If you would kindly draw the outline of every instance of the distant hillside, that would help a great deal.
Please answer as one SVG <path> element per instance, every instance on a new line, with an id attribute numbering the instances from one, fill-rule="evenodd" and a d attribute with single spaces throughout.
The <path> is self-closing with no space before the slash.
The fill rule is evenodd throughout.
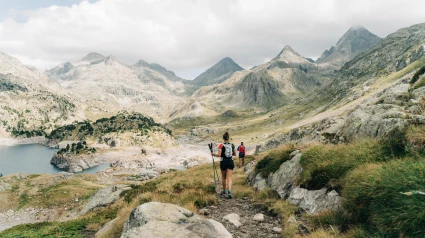
<path id="1" fill-rule="evenodd" d="M 342 36 L 335 46 L 333 46 L 328 50 L 326 50 L 316 62 L 317 64 L 329 63 L 334 64 L 338 66 L 342 66 L 346 62 L 352 59 L 360 53 L 364 52 L 368 50 L 377 44 L 381 39 L 381 38 L 368 31 L 368 30 L 362 27 L 352 27 Z"/>
<path id="2" fill-rule="evenodd" d="M 224 81 L 230 77 L 234 72 L 243 70 L 245 70 L 241 67 L 230 58 L 226 57 L 221 60 L 216 64 L 197 77 L 193 80 L 193 84 L 200 86 L 206 86 L 214 84 L 218 84 Z"/>
<path id="3" fill-rule="evenodd" d="M 113 56 L 105 57 L 97 53 L 90 53 L 79 61 L 73 62 L 67 62 L 45 72 L 50 78 L 55 80 L 68 91 L 83 99 L 91 106 L 107 109 L 108 113 L 115 113 L 121 110 L 132 110 L 140 112 L 157 119 L 166 119 L 170 112 L 181 102 L 187 98 L 187 91 L 193 91 L 192 86 L 187 84 L 184 80 L 178 77 L 171 71 L 157 64 L 150 64 L 142 60 L 131 66 L 121 62 Z"/>

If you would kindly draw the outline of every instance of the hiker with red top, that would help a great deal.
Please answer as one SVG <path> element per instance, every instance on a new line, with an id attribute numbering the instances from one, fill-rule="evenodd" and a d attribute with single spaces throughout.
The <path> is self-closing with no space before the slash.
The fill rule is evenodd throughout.
<path id="1" fill-rule="evenodd" d="M 239 167 L 243 167 L 244 166 L 244 162 L 246 151 L 245 147 L 243 143 L 243 142 L 240 143 L 242 144 L 238 146 L 237 151 L 239 151 Z"/>
<path id="2" fill-rule="evenodd" d="M 229 140 L 229 133 L 225 132 L 223 136 L 224 143 L 220 144 L 218 147 L 218 153 L 216 154 L 215 155 L 212 151 L 211 154 L 213 156 L 220 157 L 220 168 L 222 175 L 222 185 L 223 189 L 222 190 L 221 195 L 226 195 L 226 181 L 228 186 L 227 195 L 229 199 L 232 198 L 231 188 L 232 186 L 232 173 L 234 168 L 234 164 L 232 156 L 236 156 L 235 148 L 234 144 L 230 143 Z"/>

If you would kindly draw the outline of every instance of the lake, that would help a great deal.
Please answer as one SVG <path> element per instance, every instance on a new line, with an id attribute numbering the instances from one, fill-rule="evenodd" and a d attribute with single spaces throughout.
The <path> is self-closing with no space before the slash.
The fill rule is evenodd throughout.
<path id="1" fill-rule="evenodd" d="M 50 164 L 50 161 L 54 153 L 58 149 L 53 149 L 43 146 L 35 144 L 31 144 L 29 145 L 5 146 L 0 146 L 0 173 L 6 175 L 19 172 L 23 172 L 31 174 L 51 174 L 63 171 Z M 101 165 L 93 167 L 82 172 L 80 172 L 84 174 L 89 173 L 95 173 L 109 167 L 109 164 L 101 164 Z"/>

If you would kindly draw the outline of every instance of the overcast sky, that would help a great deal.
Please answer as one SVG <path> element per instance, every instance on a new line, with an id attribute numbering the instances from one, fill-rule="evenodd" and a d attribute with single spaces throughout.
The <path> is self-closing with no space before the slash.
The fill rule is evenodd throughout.
<path id="1" fill-rule="evenodd" d="M 336 44 L 339 38 L 352 26 L 361 25 L 382 38 L 401 28 L 415 24 L 425 22 L 425 0 L 419 0 L 183 0 L 94 0 L 88 1 L 70 0 L 0 0 L 0 50 L 17 58 L 23 63 L 35 66 L 41 70 L 49 69 L 60 63 L 78 60 L 90 52 L 97 52 L 106 55 L 113 55 L 126 64 L 133 64 L 140 59 L 160 64 L 184 78 L 191 79 L 223 58 L 228 56 L 245 68 L 264 63 L 276 56 L 285 45 L 290 45 L 304 57 L 318 58 L 324 50 Z"/>

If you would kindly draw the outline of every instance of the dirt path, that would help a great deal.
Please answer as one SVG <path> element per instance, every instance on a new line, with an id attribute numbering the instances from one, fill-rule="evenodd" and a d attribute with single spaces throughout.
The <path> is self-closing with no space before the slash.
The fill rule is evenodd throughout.
<path id="1" fill-rule="evenodd" d="M 281 228 L 282 221 L 279 218 L 265 214 L 260 207 L 254 205 L 247 199 L 243 199 L 237 198 L 229 199 L 217 194 L 219 202 L 216 206 L 210 206 L 206 208 L 207 214 L 203 215 L 209 219 L 213 219 L 222 223 L 228 231 L 232 234 L 234 238 L 275 238 L 280 237 L 280 234 L 274 231 L 273 228 Z M 233 224 L 223 219 L 223 217 L 234 212 L 239 215 L 242 225 L 238 228 Z M 264 215 L 264 221 L 258 221 L 254 220 L 254 216 L 260 213 Z"/>

